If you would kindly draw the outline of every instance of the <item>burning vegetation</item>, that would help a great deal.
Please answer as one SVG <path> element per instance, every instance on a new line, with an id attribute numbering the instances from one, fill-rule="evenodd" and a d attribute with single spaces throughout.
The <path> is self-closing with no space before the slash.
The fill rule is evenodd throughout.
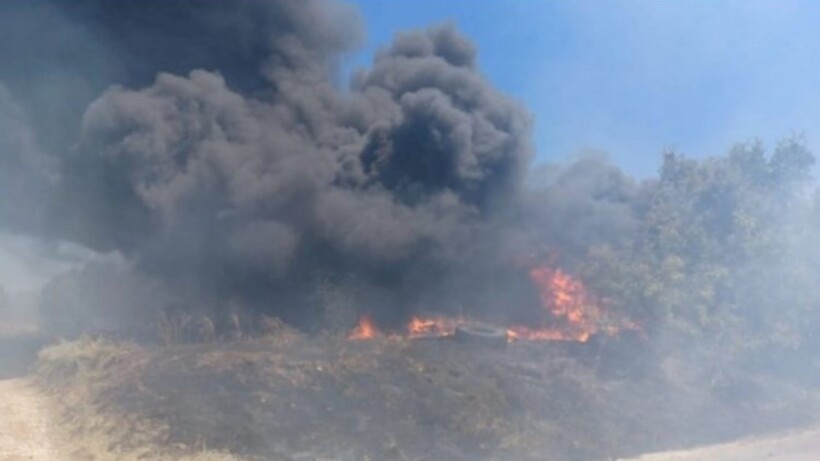
<path id="1" fill-rule="evenodd" d="M 36 242 L 38 250 L 67 268 L 38 293 L 40 329 L 47 338 L 84 339 L 54 346 L 41 354 L 36 376 L 42 388 L 66 397 L 62 410 L 78 434 L 114 434 L 122 440 L 102 445 L 126 452 L 147 439 L 188 453 L 206 445 L 258 459 L 535 460 L 584 461 L 702 442 L 807 422 L 817 414 L 820 361 L 814 353 L 820 345 L 820 250 L 820 194 L 811 176 L 815 160 L 804 139 L 790 137 L 768 151 L 761 143 L 738 144 L 724 155 L 697 159 L 666 152 L 656 177 L 637 180 L 602 156 L 589 155 L 564 165 L 532 165 L 531 116 L 523 106 L 496 89 L 480 71 L 475 45 L 450 23 L 400 34 L 340 89 L 337 66 L 360 42 L 362 31 L 353 7 L 331 0 L 229 2 L 182 0 L 170 2 L 8 0 L 0 17 L 0 45 L 0 58 L 0 198 L 0 231 Z M 490 348 L 455 339 L 465 330 L 500 338 L 505 347 Z M 50 24 L 35 41 L 16 24 Z M 555 257 L 509 262 L 534 248 Z M 131 342 L 87 339 L 86 334 Z"/>
<path id="2" fill-rule="evenodd" d="M 617 319 L 603 308 L 602 301 L 590 294 L 581 281 L 574 278 L 559 269 L 553 269 L 546 265 L 536 265 L 529 270 L 530 279 L 537 290 L 542 309 L 541 316 L 542 320 L 539 325 L 506 325 L 498 327 L 505 330 L 508 342 L 519 340 L 538 341 L 571 341 L 586 342 L 594 335 L 601 334 L 609 336 L 616 336 L 625 330 L 640 330 L 636 323 L 623 319 Z M 380 330 L 370 315 L 365 314 L 361 316 L 356 326 L 347 337 L 352 340 L 370 340 L 382 337 L 397 339 L 406 338 L 412 339 L 421 338 L 454 336 L 458 327 L 471 324 L 477 320 L 462 316 L 453 317 L 413 315 L 402 331 L 393 331 L 385 333 Z"/>
<path id="3" fill-rule="evenodd" d="M 656 178 L 638 181 L 602 157 L 588 156 L 563 166 L 532 166 L 531 118 L 523 106 L 495 89 L 479 70 L 475 45 L 451 24 L 400 34 L 341 90 L 334 79 L 334 65 L 356 45 L 361 33 L 355 11 L 331 0 L 239 2 L 114 2 L 99 0 L 40 9 L 21 1 L 3 21 L 63 24 L 48 30 L 54 49 L 18 36 L 20 28 L 0 27 L 8 43 L 25 43 L 37 49 L 8 56 L 0 72 L 0 195 L 17 199 L 0 203 L 5 231 L 43 243 L 43 251 L 73 262 L 73 269 L 50 281 L 39 296 L 42 329 L 51 335 L 74 337 L 96 330 L 141 339 L 156 337 L 158 317 L 168 324 L 200 324 L 210 338 L 231 336 L 237 315 L 276 318 L 303 331 L 355 336 L 451 336 L 459 326 L 478 321 L 506 331 L 509 339 L 581 342 L 634 330 L 646 335 L 720 338 L 755 347 L 796 345 L 809 340 L 818 298 L 813 281 L 820 261 L 812 239 L 818 229 L 817 206 L 810 179 L 814 157 L 800 138 L 787 139 L 768 153 L 761 144 L 739 144 L 724 156 L 695 160 L 667 152 Z M 22 55 L 88 56 L 87 63 L 107 62 L 104 68 L 77 69 L 72 62 L 54 59 L 59 72 L 41 68 L 46 60 L 21 60 Z M 76 96 L 43 100 L 30 75 L 71 75 L 49 93 Z M 509 257 L 535 247 L 561 257 L 518 267 Z M 65 38 L 80 30 L 84 41 Z"/>

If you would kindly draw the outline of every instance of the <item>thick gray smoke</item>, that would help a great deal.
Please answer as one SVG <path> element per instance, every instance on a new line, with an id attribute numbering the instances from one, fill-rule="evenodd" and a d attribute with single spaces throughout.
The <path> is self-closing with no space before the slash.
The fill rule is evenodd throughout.
<path id="1" fill-rule="evenodd" d="M 2 225 L 14 231 L 26 230 L 40 226 L 48 199 L 50 189 L 58 179 L 58 173 L 54 160 L 42 151 L 35 132 L 31 126 L 26 113 L 0 81 L 0 214 L 3 218 Z"/>
<path id="2" fill-rule="evenodd" d="M 475 47 L 449 24 L 398 36 L 392 45 L 378 53 L 371 68 L 357 73 L 349 86 L 338 84 L 337 65 L 363 34 L 356 13 L 343 4 L 318 0 L 249 2 L 9 2 L 0 25 L 0 55 L 6 63 L 0 79 L 9 88 L 0 92 L 0 139 L 4 197 L 21 197 L 3 204 L 4 226 L 49 238 L 74 241 L 98 251 L 118 251 L 136 271 L 172 287 L 179 299 L 236 299 L 272 310 L 284 309 L 317 273 L 357 274 L 369 283 L 402 293 L 402 289 L 459 262 L 468 248 L 478 248 L 521 204 L 522 183 L 530 161 L 530 117 L 523 108 L 494 89 L 478 71 Z M 36 21 L 51 24 L 32 33 Z"/>
<path id="3" fill-rule="evenodd" d="M 589 247 L 599 245 L 617 245 L 633 237 L 638 227 L 644 199 L 642 192 L 649 184 L 637 182 L 607 160 L 603 154 L 590 153 L 567 165 L 549 165 L 539 168 L 535 173 L 533 192 L 527 196 L 525 224 L 534 235 L 526 241 L 536 241 L 552 248 L 560 248 L 563 256 L 584 256 Z"/>

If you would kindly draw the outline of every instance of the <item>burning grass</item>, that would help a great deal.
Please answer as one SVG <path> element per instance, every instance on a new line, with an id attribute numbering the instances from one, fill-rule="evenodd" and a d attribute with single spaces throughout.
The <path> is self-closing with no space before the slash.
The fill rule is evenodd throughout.
<path id="1" fill-rule="evenodd" d="M 344 338 L 291 336 L 152 348 L 126 343 L 86 339 L 54 346 L 42 351 L 37 373 L 38 383 L 60 397 L 63 425 L 78 443 L 80 459 L 159 459 L 163 456 L 234 456 L 244 459 L 299 460 L 544 460 L 596 460 L 720 440 L 742 434 L 806 422 L 817 410 L 814 398 L 778 387 L 772 395 L 794 397 L 777 403 L 769 398 L 770 385 L 750 376 L 732 376 L 716 387 L 688 361 L 655 361 L 638 335 L 617 340 L 598 335 L 586 343 L 517 342 L 502 348 L 463 344 L 451 338 L 348 340 Z M 723 398 L 724 392 L 737 393 L 734 402 Z M 736 392 L 752 386 L 758 393 Z"/>
<path id="2" fill-rule="evenodd" d="M 616 336 L 627 331 L 640 331 L 640 327 L 635 323 L 623 317 L 612 313 L 603 308 L 604 302 L 589 292 L 581 281 L 560 269 L 553 268 L 545 264 L 536 264 L 529 269 L 529 275 L 541 303 L 540 324 L 528 325 L 517 324 L 497 327 L 505 330 L 508 343 L 519 340 L 536 341 L 565 341 L 586 342 L 594 335 Z M 348 334 L 348 339 L 357 340 L 370 340 L 381 337 L 393 339 L 409 338 L 444 337 L 453 336 L 459 327 L 472 323 L 471 319 L 461 316 L 454 317 L 413 315 L 402 331 L 383 332 L 370 315 L 365 314 L 360 317 L 357 326 Z"/>

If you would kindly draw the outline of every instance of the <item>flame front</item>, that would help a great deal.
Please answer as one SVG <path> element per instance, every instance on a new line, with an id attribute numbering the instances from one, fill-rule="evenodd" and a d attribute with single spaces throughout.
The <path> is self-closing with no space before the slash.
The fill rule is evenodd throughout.
<path id="1" fill-rule="evenodd" d="M 606 317 L 599 306 L 599 302 L 592 297 L 581 282 L 560 270 L 541 265 L 530 269 L 530 276 L 537 288 L 542 307 L 549 312 L 558 325 L 551 328 L 534 329 L 525 327 L 513 328 L 520 337 L 530 339 L 534 338 L 546 340 L 572 340 L 586 342 L 593 334 L 597 333 Z"/>
<path id="2" fill-rule="evenodd" d="M 457 326 L 467 323 L 465 319 L 457 317 L 453 318 L 443 317 L 427 317 L 413 316 L 410 321 L 407 328 L 408 336 L 412 338 L 436 336 L 449 336 L 454 334 Z"/>
<path id="3" fill-rule="evenodd" d="M 544 312 L 543 320 L 537 325 L 515 325 L 506 327 L 508 341 L 522 340 L 537 341 L 571 341 L 586 342 L 594 335 L 599 333 L 614 336 L 624 330 L 638 330 L 637 325 L 624 319 L 618 321 L 603 310 L 600 301 L 590 294 L 580 280 L 576 279 L 559 269 L 554 269 L 544 265 L 539 265 L 529 269 L 529 275 L 537 290 L 539 299 Z M 443 337 L 453 335 L 458 327 L 470 322 L 462 317 L 431 317 L 413 316 L 406 326 L 406 331 L 401 334 L 391 334 L 387 338 L 402 338 Z M 382 336 L 369 316 L 363 315 L 358 324 L 348 337 L 349 339 L 364 340 Z"/>
<path id="4" fill-rule="evenodd" d="M 366 340 L 373 339 L 378 335 L 378 331 L 373 322 L 371 317 L 367 315 L 363 315 L 360 319 L 355 329 L 348 335 L 348 339 L 357 340 Z"/>

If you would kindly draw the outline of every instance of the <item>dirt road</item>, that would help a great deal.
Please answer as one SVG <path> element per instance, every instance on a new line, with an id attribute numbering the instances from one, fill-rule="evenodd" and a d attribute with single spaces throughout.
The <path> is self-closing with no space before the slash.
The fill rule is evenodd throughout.
<path id="1" fill-rule="evenodd" d="M 820 459 L 820 429 L 812 429 L 782 435 L 741 441 L 690 450 L 647 455 L 631 460 L 621 460 L 624 461 L 776 461 L 815 461 Z"/>
<path id="2" fill-rule="evenodd" d="M 43 397 L 23 379 L 0 380 L 0 461 L 64 461 L 57 451 L 55 442 L 52 438 L 47 407 Z M 725 444 L 689 450 L 646 455 L 626 461 L 813 461 L 820 459 L 820 428 L 776 436 L 746 440 Z"/>
<path id="3" fill-rule="evenodd" d="M 45 403 L 42 397 L 22 379 L 0 380 L 0 461 L 62 461 L 62 458 L 58 456 L 53 443 L 49 436 L 49 418 Z"/>

